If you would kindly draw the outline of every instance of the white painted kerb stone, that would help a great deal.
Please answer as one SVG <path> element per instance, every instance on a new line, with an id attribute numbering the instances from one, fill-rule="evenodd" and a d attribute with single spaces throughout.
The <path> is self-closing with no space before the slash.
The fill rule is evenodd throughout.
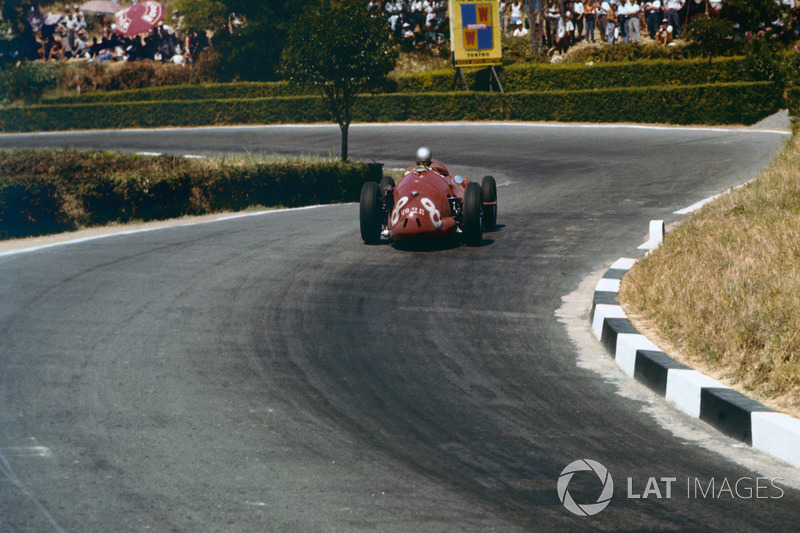
<path id="1" fill-rule="evenodd" d="M 608 292 L 619 292 L 620 288 L 620 280 L 614 279 L 608 279 L 604 278 L 599 281 L 595 291 Z"/>
<path id="2" fill-rule="evenodd" d="M 669 369 L 667 376 L 667 385 L 665 398 L 676 405 L 679 409 L 696 418 L 700 417 L 701 393 L 701 388 L 730 388 L 723 384 L 694 370 L 688 369 Z"/>
<path id="3" fill-rule="evenodd" d="M 635 263 L 637 259 L 627 258 L 619 258 L 609 269 L 624 270 L 626 271 L 631 269 Z"/>
<path id="4" fill-rule="evenodd" d="M 617 336 L 615 360 L 622 370 L 630 376 L 634 376 L 637 350 L 651 350 L 660 351 L 658 347 L 641 334 L 620 334 Z"/>
<path id="5" fill-rule="evenodd" d="M 752 412 L 751 417 L 752 442 L 753 447 L 775 457 L 785 461 L 800 469 L 800 421 L 784 413 L 768 412 Z"/>
<path id="6" fill-rule="evenodd" d="M 602 329 L 605 318 L 627 318 L 621 306 L 605 304 L 596 304 L 593 320 L 592 327 L 598 339 L 601 339 L 602 335 Z"/>

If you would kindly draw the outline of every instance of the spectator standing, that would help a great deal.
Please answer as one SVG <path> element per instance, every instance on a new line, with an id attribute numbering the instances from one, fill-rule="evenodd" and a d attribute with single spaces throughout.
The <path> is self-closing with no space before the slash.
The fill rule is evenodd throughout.
<path id="1" fill-rule="evenodd" d="M 575 29 L 575 42 L 579 41 L 583 39 L 584 26 L 585 20 L 585 5 L 583 0 L 574 0 L 572 9 L 573 17 L 573 21 Z"/>
<path id="2" fill-rule="evenodd" d="M 416 31 L 418 27 L 423 27 L 424 25 L 425 16 L 423 2 L 420 0 L 413 0 L 411 3 L 409 8 L 411 21 L 412 31 Z"/>
<path id="3" fill-rule="evenodd" d="M 65 14 L 61 22 L 62 25 L 65 31 L 62 32 L 62 45 L 66 54 L 68 53 L 71 57 L 72 44 L 73 44 L 76 32 L 76 21 L 70 7 L 68 5 L 65 9 Z"/>
<path id="4" fill-rule="evenodd" d="M 617 4 L 609 4 L 609 7 L 607 11 L 606 40 L 611 46 L 617 43 L 618 28 L 617 27 L 618 22 L 617 9 Z"/>
<path id="5" fill-rule="evenodd" d="M 587 42 L 594 43 L 595 41 L 594 33 L 596 24 L 597 10 L 597 5 L 596 0 L 587 0 L 584 4 L 584 16 L 586 35 Z"/>
<path id="6" fill-rule="evenodd" d="M 88 31 L 88 25 L 82 12 L 78 6 L 76 6 L 74 15 L 76 36 L 82 30 Z"/>
<path id="7" fill-rule="evenodd" d="M 620 0 L 620 1 L 617 7 L 617 26 L 619 39 L 623 44 L 628 42 L 627 24 L 629 16 L 629 5 L 627 0 Z"/>
<path id="8" fill-rule="evenodd" d="M 627 10 L 628 16 L 626 33 L 630 42 L 641 43 L 641 22 L 640 15 L 641 17 L 640 7 L 636 0 L 627 0 Z"/>
<path id="9" fill-rule="evenodd" d="M 610 4 L 605 0 L 596 0 L 596 25 L 602 42 L 606 41 L 607 22 L 608 22 L 607 14 L 610 9 Z"/>
<path id="10" fill-rule="evenodd" d="M 523 22 L 524 16 L 524 6 L 520 0 L 514 0 L 509 7 L 509 22 L 512 28 L 516 28 L 517 22 Z"/>
<path id="11" fill-rule="evenodd" d="M 550 51 L 562 55 L 567 51 L 571 43 L 571 37 L 574 30 L 574 24 L 572 20 L 572 13 L 566 10 L 564 18 L 559 15 L 554 27 L 555 27 L 555 34 L 553 37 L 553 46 Z"/>
<path id="12" fill-rule="evenodd" d="M 685 4 L 685 0 L 665 0 L 665 4 L 666 18 L 673 29 L 674 38 L 681 38 L 680 12 Z"/>
<path id="13" fill-rule="evenodd" d="M 69 36 L 71 32 L 74 33 L 74 30 L 70 30 L 64 22 L 65 18 L 56 26 L 56 34 L 60 36 L 58 40 L 59 46 L 59 50 L 57 59 L 68 59 L 72 57 L 72 41 Z"/>
<path id="14" fill-rule="evenodd" d="M 644 5 L 645 18 L 649 35 L 651 39 L 655 40 L 656 31 L 658 30 L 662 19 L 661 0 L 648 0 Z"/>
<path id="15" fill-rule="evenodd" d="M 557 28 L 558 21 L 560 20 L 560 14 L 558 6 L 553 0 L 548 0 L 546 12 L 546 28 L 545 26 L 548 48 L 554 48 L 554 38 Z"/>

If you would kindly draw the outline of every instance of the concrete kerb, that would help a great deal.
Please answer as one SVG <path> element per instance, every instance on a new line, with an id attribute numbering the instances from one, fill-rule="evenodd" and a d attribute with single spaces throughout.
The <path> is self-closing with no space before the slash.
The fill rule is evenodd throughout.
<path id="1" fill-rule="evenodd" d="M 631 323 L 617 300 L 621 279 L 637 260 L 663 240 L 663 221 L 653 221 L 650 226 L 651 230 L 650 241 L 615 262 L 606 272 L 595 289 L 590 316 L 590 323 L 596 336 L 623 371 L 661 396 L 692 417 L 701 419 L 722 433 L 794 466 L 800 468 L 800 420 L 775 411 L 715 380 L 674 360 L 643 335 L 639 333 Z"/>

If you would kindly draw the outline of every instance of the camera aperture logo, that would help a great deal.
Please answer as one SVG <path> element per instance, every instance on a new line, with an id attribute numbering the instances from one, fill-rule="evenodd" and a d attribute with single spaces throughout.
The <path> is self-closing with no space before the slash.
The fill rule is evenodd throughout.
<path id="1" fill-rule="evenodd" d="M 611 476 L 607 469 L 601 464 L 596 461 L 589 459 L 583 459 L 572 462 L 562 471 L 558 481 L 557 487 L 559 499 L 568 510 L 574 514 L 581 516 L 592 516 L 598 514 L 607 507 L 610 502 L 613 495 L 613 481 Z M 574 474 L 581 471 L 594 471 L 598 477 L 603 486 L 602 491 L 596 502 L 579 504 L 575 502 L 568 490 L 568 486 Z"/>

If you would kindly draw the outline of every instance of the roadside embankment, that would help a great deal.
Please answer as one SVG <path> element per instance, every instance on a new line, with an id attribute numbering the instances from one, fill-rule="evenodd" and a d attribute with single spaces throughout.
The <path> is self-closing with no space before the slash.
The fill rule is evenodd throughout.
<path id="1" fill-rule="evenodd" d="M 697 369 L 774 408 L 796 417 L 800 416 L 800 171 L 800 137 L 795 136 L 781 153 L 757 179 L 710 202 L 676 226 L 658 249 L 636 263 L 624 277 L 619 294 L 619 300 L 635 327 L 680 362 Z"/>

